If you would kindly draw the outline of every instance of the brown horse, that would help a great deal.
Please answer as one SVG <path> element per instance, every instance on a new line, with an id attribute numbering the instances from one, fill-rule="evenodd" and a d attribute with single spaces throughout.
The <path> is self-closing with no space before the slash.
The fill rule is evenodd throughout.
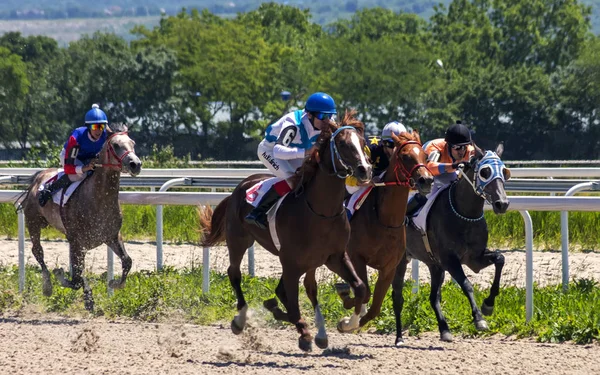
<path id="1" fill-rule="evenodd" d="M 92 311 L 94 306 L 92 291 L 87 281 L 83 276 L 85 251 L 106 243 L 122 261 L 122 275 L 120 281 L 114 280 L 109 285 L 114 288 L 122 288 L 133 263 L 125 249 L 120 233 L 122 217 L 118 200 L 120 179 L 121 172 L 127 172 L 134 176 L 141 172 L 141 162 L 134 150 L 134 141 L 129 138 L 126 125 L 111 124 L 112 130 L 106 128 L 110 133 L 98 157 L 97 167 L 91 176 L 87 177 L 75 191 L 63 208 L 51 201 L 42 208 L 38 202 L 38 190 L 41 184 L 57 171 L 55 167 L 36 173 L 21 202 L 32 245 L 32 252 L 42 269 L 43 291 L 45 296 L 52 296 L 52 288 L 49 271 L 44 261 L 43 249 L 40 242 L 41 229 L 49 225 L 57 229 L 65 235 L 69 243 L 70 259 L 72 270 L 71 280 L 65 279 L 63 269 L 54 269 L 55 275 L 63 287 L 75 289 L 84 288 L 84 303 L 87 310 Z"/>
<path id="2" fill-rule="evenodd" d="M 360 315 L 356 314 L 339 322 L 338 329 L 342 332 L 348 332 L 361 327 L 379 315 L 383 300 L 393 280 L 396 268 L 404 256 L 406 244 L 404 223 L 409 190 L 416 187 L 423 196 L 429 193 L 434 178 L 425 165 L 426 156 L 421 145 L 419 134 L 414 130 L 412 133 L 404 132 L 398 136 L 391 134 L 395 144 L 392 158 L 384 176 L 382 187 L 375 187 L 361 207 L 354 215 L 351 222 L 351 235 L 348 247 L 348 253 L 357 273 L 367 287 L 367 292 L 362 301 L 363 307 Z M 367 266 L 379 270 L 371 306 L 365 314 L 366 305 L 371 296 L 368 284 Z M 356 299 L 349 296 L 349 287 L 345 284 L 337 284 L 337 289 L 344 302 L 344 307 L 349 308 L 356 305 Z"/>
<path id="3" fill-rule="evenodd" d="M 345 190 L 344 178 L 352 174 L 361 182 L 368 182 L 372 176 L 371 166 L 367 161 L 363 150 L 364 138 L 359 131 L 364 131 L 364 125 L 353 117 L 355 112 L 345 114 L 341 128 L 329 121 L 329 128 L 322 131 L 317 140 L 311 156 L 306 159 L 297 173 L 298 182 L 295 189 L 285 197 L 277 213 L 276 229 L 280 244 L 280 250 L 274 245 L 269 228 L 263 230 L 245 222 L 244 218 L 252 208 L 245 200 L 246 190 L 258 182 L 273 176 L 266 174 L 251 175 L 238 185 L 231 195 L 222 201 L 213 212 L 208 208 L 201 212 L 201 221 L 205 235 L 202 246 L 212 246 L 226 239 L 230 261 L 228 276 L 236 293 L 238 314 L 231 323 L 232 333 L 239 334 L 244 329 L 248 307 L 241 288 L 241 276 L 240 265 L 247 248 L 256 241 L 273 254 L 279 256 L 282 267 L 282 275 L 275 293 L 286 308 L 287 313 L 277 308 L 277 301 L 271 300 L 265 302 L 265 306 L 272 311 L 276 319 L 285 320 L 295 325 L 300 334 L 299 347 L 308 352 L 312 347 L 312 337 L 305 322 L 301 317 L 298 300 L 299 280 L 303 274 L 314 276 L 314 270 L 324 264 L 352 286 L 361 297 L 366 288 L 356 274 L 345 251 L 350 234 L 350 227 L 343 205 Z M 322 348 L 327 347 L 327 338 L 324 334 L 323 321 L 317 299 L 317 289 L 306 290 L 314 307 L 319 331 L 315 343 Z"/>

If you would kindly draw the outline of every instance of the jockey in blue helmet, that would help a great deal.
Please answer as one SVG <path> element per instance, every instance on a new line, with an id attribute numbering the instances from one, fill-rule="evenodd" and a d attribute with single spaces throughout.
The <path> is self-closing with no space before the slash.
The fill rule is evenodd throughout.
<path id="1" fill-rule="evenodd" d="M 97 104 L 93 104 L 91 109 L 85 114 L 85 126 L 79 127 L 74 130 L 65 144 L 60 156 L 61 161 L 61 165 L 64 169 L 65 174 L 55 181 L 46 185 L 44 190 L 40 191 L 38 197 L 40 205 L 43 207 L 52 196 L 52 194 L 62 188 L 67 188 L 72 182 L 84 179 L 87 175 L 87 171 L 92 171 L 95 167 L 95 159 L 97 155 L 101 150 L 107 138 L 106 128 L 108 124 L 108 120 L 106 114 L 101 110 Z"/>
<path id="2" fill-rule="evenodd" d="M 271 172 L 283 180 L 274 184 L 271 189 L 267 191 L 257 206 L 245 218 L 246 222 L 254 224 L 263 229 L 267 227 L 267 212 L 279 199 L 294 188 L 293 183 L 289 179 L 302 164 L 309 151 L 315 143 L 322 129 L 327 125 L 329 120 L 337 113 L 335 102 L 331 96 L 322 92 L 316 92 L 308 97 L 304 110 L 298 110 L 287 114 L 274 123 L 268 126 L 265 132 L 265 137 L 258 147 L 258 157 Z"/>

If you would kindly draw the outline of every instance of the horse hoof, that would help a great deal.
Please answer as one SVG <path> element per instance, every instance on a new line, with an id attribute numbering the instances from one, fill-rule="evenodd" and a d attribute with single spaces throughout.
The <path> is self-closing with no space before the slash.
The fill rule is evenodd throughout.
<path id="1" fill-rule="evenodd" d="M 335 286 L 336 291 L 339 296 L 342 297 L 349 295 L 350 291 L 350 287 L 348 284 L 344 283 L 336 283 Z"/>
<path id="2" fill-rule="evenodd" d="M 448 342 L 453 342 L 453 338 L 452 334 L 448 331 L 446 331 L 441 333 L 441 338 L 440 336 L 441 341 Z"/>
<path id="3" fill-rule="evenodd" d="M 349 317 L 345 317 L 338 322 L 337 327 L 338 332 L 343 333 L 350 333 L 359 328 L 357 327 L 351 327 L 350 324 L 350 319 Z"/>
<path id="4" fill-rule="evenodd" d="M 52 284 L 49 281 L 48 283 L 44 282 L 43 285 L 42 290 L 43 288 L 43 295 L 47 297 L 48 297 L 52 296 L 53 292 Z"/>
<path id="5" fill-rule="evenodd" d="M 299 340 L 299 347 L 302 351 L 307 352 L 311 352 L 312 350 L 312 342 L 310 339 L 306 339 L 302 337 L 300 337 Z"/>
<path id="6" fill-rule="evenodd" d="M 399 338 L 396 338 L 395 345 L 396 347 L 400 347 L 404 346 L 404 341 L 401 337 L 397 337 Z"/>
<path id="7" fill-rule="evenodd" d="M 276 299 L 274 298 L 270 298 L 272 299 L 266 300 L 263 303 L 263 307 L 267 309 L 267 310 L 271 312 L 276 308 L 278 307 L 278 303 Z"/>
<path id="8" fill-rule="evenodd" d="M 231 329 L 234 334 L 237 335 L 241 334 L 243 331 L 244 327 L 239 327 L 239 326 L 234 318 L 231 322 Z"/>
<path id="9" fill-rule="evenodd" d="M 314 341 L 318 348 L 322 349 L 326 349 L 328 346 L 328 338 L 326 337 L 323 338 L 315 337 Z"/>
<path id="10" fill-rule="evenodd" d="M 86 300 L 85 302 L 84 300 L 84 306 L 86 310 L 90 312 L 90 313 L 94 311 L 94 301 L 90 301 Z"/>
<path id="11" fill-rule="evenodd" d="M 494 305 L 487 305 L 485 301 L 484 301 L 481 307 L 481 311 L 484 316 L 489 316 L 493 314 L 494 309 Z"/>
<path id="12" fill-rule="evenodd" d="M 110 288 L 115 289 L 121 289 L 124 287 L 124 283 L 121 283 L 120 280 L 112 279 L 114 280 L 110 280 L 108 285 L 109 285 Z"/>
<path id="13" fill-rule="evenodd" d="M 489 329 L 488 325 L 486 321 L 482 319 L 482 320 L 475 322 L 475 326 L 478 331 L 486 331 Z"/>

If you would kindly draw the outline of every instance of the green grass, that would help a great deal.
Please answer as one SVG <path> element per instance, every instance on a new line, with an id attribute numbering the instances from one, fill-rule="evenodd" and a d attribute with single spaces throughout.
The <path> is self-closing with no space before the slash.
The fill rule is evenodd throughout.
<path id="1" fill-rule="evenodd" d="M 163 237 L 165 241 L 177 243 L 195 243 L 200 239 L 199 222 L 196 207 L 192 206 L 164 206 L 163 215 L 164 230 Z M 525 248 L 525 237 L 523 220 L 519 212 L 510 212 L 501 216 L 486 211 L 486 218 L 490 234 L 489 247 L 494 248 Z M 122 233 L 125 240 L 156 240 L 156 208 L 152 206 L 122 205 L 124 220 L 122 228 Z M 597 250 L 600 242 L 600 235 L 597 229 L 600 225 L 600 212 L 574 212 L 569 214 L 569 238 L 572 250 Z M 553 249 L 559 249 L 561 244 L 560 221 L 560 212 L 531 212 L 534 232 L 534 246 L 542 250 Z M 11 238 L 17 238 L 17 216 L 13 204 L 0 204 L 0 236 Z M 64 238 L 59 232 L 53 229 L 44 229 L 42 235 L 44 239 L 51 239 Z"/>
<path id="2" fill-rule="evenodd" d="M 600 287 L 593 280 L 576 280 L 568 292 L 563 293 L 559 287 L 534 288 L 535 312 L 532 322 L 525 323 L 525 290 L 514 287 L 504 288 L 496 301 L 496 309 L 493 315 L 487 318 L 490 329 L 488 333 L 478 333 L 473 326 L 468 303 L 461 291 L 454 283 L 444 284 L 442 295 L 442 307 L 453 333 L 465 336 L 488 335 L 498 333 L 520 337 L 533 337 L 542 342 L 559 342 L 571 340 L 581 344 L 600 339 Z M 140 272 L 131 274 L 124 289 L 115 292 L 113 297 L 108 297 L 104 280 L 106 275 L 88 275 L 94 294 L 96 305 L 95 315 L 102 315 L 111 318 L 120 317 L 150 322 L 171 320 L 175 317 L 191 323 L 204 324 L 228 321 L 234 317 L 236 300 L 226 275 L 212 272 L 210 276 L 210 293 L 202 293 L 202 268 L 178 270 L 168 268 L 160 272 Z M 38 267 L 28 266 L 26 270 L 26 286 L 23 294 L 18 294 L 18 270 L 16 266 L 0 267 L 0 313 L 20 311 L 30 305 L 37 306 L 38 310 L 57 313 L 67 316 L 79 316 L 84 313 L 82 292 L 59 287 L 54 279 L 54 294 L 50 297 L 44 297 L 41 292 L 41 275 Z M 412 336 L 427 331 L 437 331 L 437 322 L 428 301 L 429 285 L 421 285 L 417 295 L 411 293 L 412 286 L 408 284 L 403 291 L 406 301 L 402 317 L 404 326 Z M 246 298 L 252 309 L 259 310 L 263 300 L 274 297 L 274 291 L 278 281 L 273 278 L 251 278 L 245 275 L 242 283 Z M 350 314 L 343 308 L 331 282 L 319 286 L 319 298 L 323 313 L 330 328 L 334 327 L 339 319 Z M 391 295 L 388 291 L 380 316 L 367 327 L 383 333 L 395 333 Z M 310 304 L 302 288 L 300 297 L 301 309 L 305 318 L 310 322 L 314 318 Z M 489 291 L 476 288 L 475 295 L 479 305 Z M 265 314 L 267 326 L 281 326 L 269 315 Z"/>

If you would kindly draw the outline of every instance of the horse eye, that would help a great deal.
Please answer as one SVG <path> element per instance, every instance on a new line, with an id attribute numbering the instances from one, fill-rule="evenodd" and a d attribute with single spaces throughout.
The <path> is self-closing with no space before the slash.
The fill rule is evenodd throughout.
<path id="1" fill-rule="evenodd" d="M 510 179 L 511 175 L 511 173 L 509 169 L 507 168 L 503 168 L 502 172 L 504 177 L 504 180 L 507 181 Z"/>
<path id="2" fill-rule="evenodd" d="M 491 168 L 488 166 L 486 166 L 479 170 L 479 175 L 481 179 L 481 180 L 486 181 L 491 177 Z"/>

